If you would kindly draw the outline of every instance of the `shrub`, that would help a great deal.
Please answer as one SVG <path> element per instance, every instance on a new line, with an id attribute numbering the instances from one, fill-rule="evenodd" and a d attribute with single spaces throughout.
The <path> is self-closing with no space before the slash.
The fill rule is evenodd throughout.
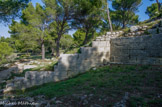
<path id="1" fill-rule="evenodd" d="M 11 56 L 11 54 L 13 50 L 8 44 L 9 43 L 4 42 L 0 42 L 0 64 L 7 62 L 7 59 L 6 59 L 10 54 Z"/>

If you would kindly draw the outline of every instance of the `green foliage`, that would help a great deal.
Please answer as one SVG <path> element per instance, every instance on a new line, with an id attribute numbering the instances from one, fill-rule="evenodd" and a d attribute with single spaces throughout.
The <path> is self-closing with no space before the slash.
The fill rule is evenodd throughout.
<path id="1" fill-rule="evenodd" d="M 73 21 L 72 25 L 78 29 L 81 29 L 84 33 L 85 31 L 85 38 L 83 42 L 83 46 L 84 45 L 90 41 L 93 37 L 94 39 L 94 35 L 97 29 L 99 29 L 99 25 L 100 26 L 102 21 L 101 18 L 102 10 L 101 12 L 102 6 L 102 2 L 99 0 L 91 1 L 93 0 L 83 0 L 79 1 L 77 0 L 75 1 L 78 6 L 77 8 L 76 6 L 76 13 L 74 17 L 74 21 Z"/>
<path id="2" fill-rule="evenodd" d="M 54 17 L 53 15 L 53 21 L 50 25 L 50 29 L 51 33 L 50 33 L 53 38 L 55 38 L 56 46 L 56 55 L 57 57 L 60 55 L 59 48 L 60 50 L 60 45 L 61 45 L 60 41 L 64 34 L 68 33 L 68 32 L 70 29 L 70 24 L 74 14 L 75 9 L 74 9 L 75 7 L 74 0 L 53 0 L 55 1 L 51 0 L 43 0 L 45 1 L 45 5 L 53 10 L 57 11 L 56 12 Z M 70 23 L 68 23 L 69 21 Z"/>
<path id="3" fill-rule="evenodd" d="M 85 37 L 86 33 L 85 35 L 85 31 L 84 33 L 83 31 L 79 29 L 79 30 L 76 31 L 73 35 L 75 44 L 78 46 L 81 46 L 83 44 Z"/>
<path id="4" fill-rule="evenodd" d="M 114 19 L 117 19 L 117 22 L 118 20 L 124 29 L 127 25 L 129 25 L 133 24 L 138 23 L 138 15 L 135 15 L 135 13 L 138 9 L 138 7 L 141 3 L 141 0 L 115 0 L 112 2 L 112 6 L 115 10 L 115 14 L 113 15 Z"/>
<path id="5" fill-rule="evenodd" d="M 65 54 L 69 54 L 82 53 L 80 51 L 80 47 L 71 47 L 73 48 L 69 48 L 69 50 L 67 50 L 66 49 Z"/>
<path id="6" fill-rule="evenodd" d="M 29 3 L 26 9 L 24 11 L 23 9 L 22 19 L 20 23 L 13 21 L 12 25 L 10 26 L 12 37 L 14 37 L 16 40 L 15 45 L 22 51 L 28 51 L 32 50 L 32 51 L 37 49 L 39 44 L 40 46 L 41 44 L 42 55 L 42 59 L 46 58 L 45 57 L 45 42 L 51 39 L 51 35 L 48 33 L 50 33 L 48 28 L 53 19 L 55 12 L 55 10 L 51 11 L 53 10 L 49 7 L 43 7 L 39 4 L 37 3 L 35 8 L 32 4 L 33 3 Z"/>
<path id="7" fill-rule="evenodd" d="M 72 42 L 74 42 L 72 37 L 70 36 L 72 35 L 63 35 L 63 36 L 60 41 L 61 47 L 62 49 L 66 50 L 70 48 L 70 46 L 71 48 L 74 43 Z"/>
<path id="8" fill-rule="evenodd" d="M 11 19 L 12 19 L 21 15 L 20 13 L 22 13 L 19 11 L 26 7 L 27 3 L 31 0 L 0 0 L 0 22 L 9 22 L 10 20 Z"/>
<path id="9" fill-rule="evenodd" d="M 37 41 L 36 37 L 37 38 L 35 34 L 34 33 L 34 28 L 30 25 L 25 25 L 25 24 L 21 22 L 19 23 L 13 20 L 12 24 L 9 27 L 11 31 L 10 30 L 11 37 L 14 42 L 15 47 L 18 52 L 26 52 L 32 50 L 33 50 L 38 47 L 38 46 L 36 39 Z"/>
<path id="10" fill-rule="evenodd" d="M 160 16 L 162 13 L 162 8 L 159 13 L 158 9 L 158 5 L 159 4 L 156 3 L 152 4 L 152 5 L 147 7 L 147 9 L 145 13 L 151 18 L 154 18 Z"/>
<path id="11" fill-rule="evenodd" d="M 141 105 L 143 107 L 147 107 L 148 105 L 147 104 L 144 100 L 144 98 L 140 97 L 131 97 L 129 101 L 130 102 L 130 106 L 133 107 L 138 107 L 136 106 Z"/>
<path id="12" fill-rule="evenodd" d="M 4 42 L 0 42 L 0 64 L 5 63 L 7 60 L 7 56 L 8 58 L 9 54 L 10 56 L 13 50 L 9 45 L 8 43 Z"/>

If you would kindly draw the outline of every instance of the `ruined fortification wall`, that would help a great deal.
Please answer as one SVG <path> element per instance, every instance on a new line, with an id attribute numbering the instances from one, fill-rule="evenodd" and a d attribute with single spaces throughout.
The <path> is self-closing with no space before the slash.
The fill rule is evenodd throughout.
<path id="1" fill-rule="evenodd" d="M 119 32 L 114 32 L 112 33 L 108 32 L 107 34 L 97 38 L 96 40 L 92 42 L 92 47 L 83 47 L 80 49 L 80 53 L 74 54 L 63 54 L 61 55 L 57 65 L 54 66 L 54 71 L 30 71 L 25 73 L 25 77 L 17 77 L 7 82 L 6 89 L 3 91 L 9 91 L 17 89 L 22 89 L 29 88 L 36 85 L 40 85 L 45 83 L 52 82 L 60 81 L 76 75 L 87 71 L 91 68 L 93 67 L 97 67 L 101 65 L 106 65 L 107 63 L 128 64 L 145 64 L 158 65 L 162 65 L 162 34 L 156 34 L 151 36 L 145 35 L 147 36 L 126 37 L 117 37 L 124 32 L 121 32 L 123 31 Z"/>
<path id="2" fill-rule="evenodd" d="M 154 34 L 156 35 L 148 36 L 149 35 L 143 36 L 130 37 L 126 37 L 111 39 L 110 44 L 110 62 L 112 63 L 129 64 L 145 64 L 158 65 L 162 65 L 162 34 Z"/>
<path id="3" fill-rule="evenodd" d="M 95 45 L 95 43 L 94 42 L 93 47 L 82 47 L 80 50 L 81 53 L 73 54 L 63 54 L 61 55 L 57 65 L 54 66 L 54 71 L 29 71 L 25 73 L 25 77 L 17 77 L 12 80 L 8 81 L 5 89 L 4 92 L 7 92 L 12 90 L 23 89 L 29 88 L 34 86 L 39 85 L 50 82 L 55 82 L 63 80 L 81 73 L 83 73 L 90 69 L 90 68 L 99 66 L 109 61 L 109 50 L 110 52 L 109 43 L 111 42 L 106 42 L 102 44 L 103 41 L 100 41 L 102 45 Z M 95 41 L 100 44 L 99 42 Z"/>

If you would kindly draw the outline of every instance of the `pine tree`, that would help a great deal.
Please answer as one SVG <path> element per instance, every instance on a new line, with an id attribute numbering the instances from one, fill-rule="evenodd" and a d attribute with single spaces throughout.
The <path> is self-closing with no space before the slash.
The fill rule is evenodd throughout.
<path id="1" fill-rule="evenodd" d="M 21 10 L 25 8 L 27 5 L 27 3 L 31 0 L 0 0 L 0 22 L 10 22 L 10 19 L 13 19 L 21 15 Z"/>
<path id="2" fill-rule="evenodd" d="M 120 18 L 121 20 L 122 26 L 124 29 L 127 25 L 137 23 L 138 21 L 138 16 L 136 15 L 135 14 L 136 11 L 138 11 L 138 7 L 140 6 L 141 2 L 141 0 L 115 0 L 113 1 L 112 2 L 112 6 L 116 11 L 116 17 Z"/>

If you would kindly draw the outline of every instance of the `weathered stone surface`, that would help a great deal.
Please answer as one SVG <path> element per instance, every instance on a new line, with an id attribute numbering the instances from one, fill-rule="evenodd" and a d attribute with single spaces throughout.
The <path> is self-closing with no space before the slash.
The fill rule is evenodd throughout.
<path id="1" fill-rule="evenodd" d="M 138 31 L 139 27 L 140 26 L 131 26 L 130 29 L 131 33 L 132 32 Z"/>
<path id="2" fill-rule="evenodd" d="M 147 36 L 131 37 L 127 37 L 112 39 L 110 42 L 110 52 L 111 52 L 110 56 L 110 60 L 112 63 L 116 63 L 133 64 L 145 64 L 158 65 L 162 65 L 161 60 L 162 58 L 160 53 L 162 53 L 162 38 L 161 34 L 156 34 L 158 35 L 149 36 L 145 35 Z"/>
<path id="3" fill-rule="evenodd" d="M 23 67 L 24 70 L 34 68 L 38 67 L 35 65 L 24 65 L 24 69 Z"/>
<path id="4" fill-rule="evenodd" d="M 3 82 L 4 79 L 8 79 L 11 75 L 11 73 L 18 73 L 18 67 L 14 66 L 6 70 L 0 72 L 0 83 Z"/>

